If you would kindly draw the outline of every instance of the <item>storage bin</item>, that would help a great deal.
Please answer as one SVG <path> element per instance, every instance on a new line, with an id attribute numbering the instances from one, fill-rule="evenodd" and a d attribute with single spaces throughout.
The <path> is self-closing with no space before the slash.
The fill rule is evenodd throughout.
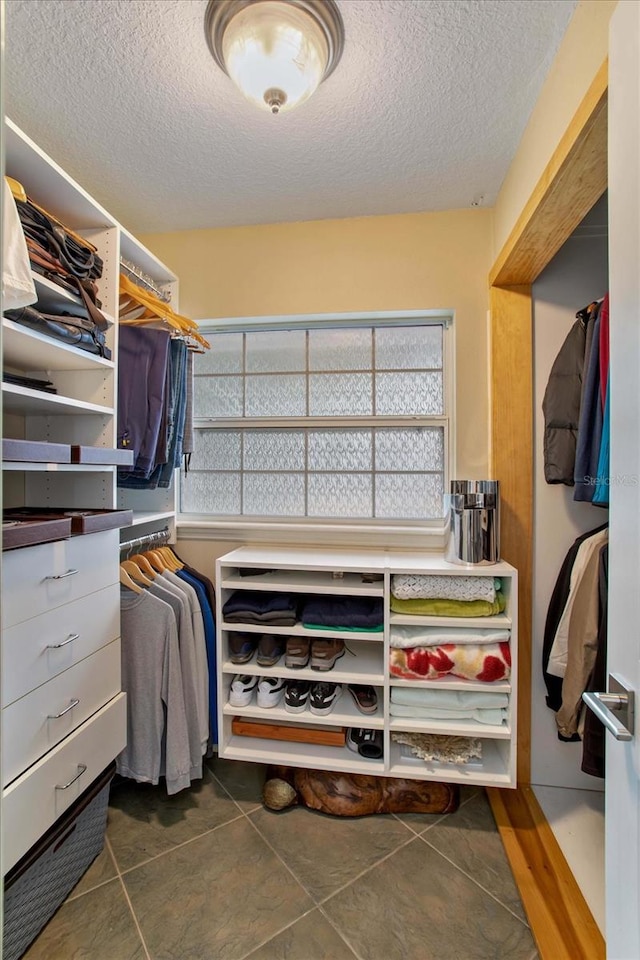
<path id="1" fill-rule="evenodd" d="M 103 848 L 110 783 L 116 768 L 114 762 L 101 774 L 4 878 L 4 893 L 3 960 L 18 960 L 62 903 Z"/>

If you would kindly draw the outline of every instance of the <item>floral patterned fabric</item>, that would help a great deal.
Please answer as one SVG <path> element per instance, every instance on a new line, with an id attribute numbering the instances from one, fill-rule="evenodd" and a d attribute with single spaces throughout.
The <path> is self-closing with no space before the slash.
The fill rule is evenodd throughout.
<path id="1" fill-rule="evenodd" d="M 511 670 L 510 643 L 504 642 L 499 644 L 461 645 L 448 644 L 434 647 L 394 648 L 390 649 L 390 672 L 393 676 L 409 679 L 436 679 L 449 675 L 473 681 L 490 682 L 506 679 L 510 676 Z"/>

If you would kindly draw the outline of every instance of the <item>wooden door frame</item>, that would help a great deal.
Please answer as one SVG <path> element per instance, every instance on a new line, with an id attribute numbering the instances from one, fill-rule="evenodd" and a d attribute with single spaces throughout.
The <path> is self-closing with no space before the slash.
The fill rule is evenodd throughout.
<path id="1" fill-rule="evenodd" d="M 605 957 L 604 941 L 530 787 L 532 637 L 533 507 L 533 327 L 531 285 L 607 188 L 607 115 L 608 63 L 604 61 L 511 232 L 490 273 L 490 340 L 491 426 L 490 475 L 501 482 L 501 555 L 519 570 L 518 783 L 517 791 L 489 790 L 489 797 L 542 960 L 598 960 Z"/>

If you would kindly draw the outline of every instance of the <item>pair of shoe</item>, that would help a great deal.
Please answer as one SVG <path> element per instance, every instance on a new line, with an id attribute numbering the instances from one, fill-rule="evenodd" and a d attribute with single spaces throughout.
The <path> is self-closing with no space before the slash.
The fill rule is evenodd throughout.
<path id="1" fill-rule="evenodd" d="M 311 640 L 304 637 L 291 637 L 287 640 L 286 647 L 285 664 L 287 668 L 297 669 L 306 667 L 309 663 L 311 669 L 319 671 L 328 671 L 332 669 L 338 659 L 344 655 L 345 651 L 344 641 L 334 638 Z"/>
<path id="2" fill-rule="evenodd" d="M 318 682 L 314 683 L 300 680 L 287 681 L 284 697 L 285 710 L 290 713 L 300 713 L 306 710 L 307 706 L 312 714 L 322 716 L 330 714 L 342 694 L 342 685 L 325 682 Z"/>
<path id="3" fill-rule="evenodd" d="M 257 650 L 257 664 L 264 667 L 274 666 L 278 662 L 285 652 L 285 638 L 277 635 L 265 634 L 258 636 L 256 634 L 239 632 L 229 632 L 228 638 L 230 662 L 239 665 L 249 662 Z"/>
<path id="4" fill-rule="evenodd" d="M 229 693 L 229 704 L 238 707 L 248 706 L 251 702 L 255 691 L 257 691 L 257 706 L 268 709 L 277 706 L 284 695 L 286 680 L 274 677 L 261 677 L 253 675 L 235 675 L 232 681 Z"/>
<path id="5" fill-rule="evenodd" d="M 360 728 L 349 728 L 347 732 L 346 743 L 347 747 L 361 756 L 368 759 L 381 759 L 383 756 L 383 734 L 381 730 L 376 730 Z"/>

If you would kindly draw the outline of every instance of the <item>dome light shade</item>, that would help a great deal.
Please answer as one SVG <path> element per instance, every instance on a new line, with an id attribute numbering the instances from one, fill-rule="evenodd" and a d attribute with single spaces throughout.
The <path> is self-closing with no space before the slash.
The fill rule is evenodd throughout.
<path id="1" fill-rule="evenodd" d="M 205 30 L 210 50 L 217 63 L 231 78 L 247 99 L 259 107 L 275 114 L 290 110 L 307 100 L 319 85 L 334 69 L 342 52 L 343 36 L 342 21 L 334 0 L 209 0 L 205 20 Z"/>

